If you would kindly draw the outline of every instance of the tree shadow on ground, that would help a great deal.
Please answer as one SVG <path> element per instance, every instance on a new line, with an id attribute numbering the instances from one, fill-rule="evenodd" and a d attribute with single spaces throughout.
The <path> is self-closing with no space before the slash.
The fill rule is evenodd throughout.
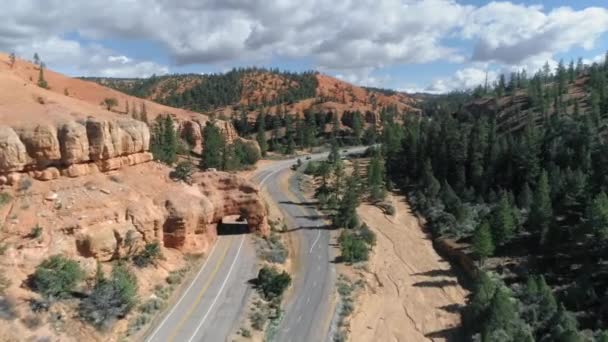
<path id="1" fill-rule="evenodd" d="M 338 229 L 333 226 L 334 225 L 324 224 L 326 225 L 314 226 L 302 226 L 294 228 L 281 231 L 281 233 L 288 233 L 301 230 L 333 230 Z"/>
<path id="2" fill-rule="evenodd" d="M 440 330 L 425 334 L 425 337 L 432 339 L 444 339 L 449 342 L 463 341 L 464 335 L 463 337 L 461 326 L 456 326 L 458 327 L 453 327 Z"/>
<path id="3" fill-rule="evenodd" d="M 455 304 L 450 304 L 438 307 L 440 309 L 449 313 L 458 314 L 462 312 L 464 310 L 465 306 L 457 303 L 453 303 Z"/>
<path id="4" fill-rule="evenodd" d="M 300 206 L 312 208 L 316 208 L 317 204 L 317 202 L 309 201 L 311 202 L 303 202 L 285 201 L 279 201 L 279 204 L 283 204 L 290 205 Z"/>
<path id="5" fill-rule="evenodd" d="M 450 286 L 454 286 L 458 285 L 458 282 L 453 280 L 441 280 L 437 281 L 425 281 L 414 283 L 413 286 L 420 287 L 433 287 L 440 288 Z"/>
<path id="6" fill-rule="evenodd" d="M 437 270 L 433 270 L 424 272 L 420 272 L 411 274 L 411 275 L 416 276 L 441 277 L 439 276 L 446 277 L 456 277 L 456 276 L 452 270 L 448 269 L 435 269 Z"/>

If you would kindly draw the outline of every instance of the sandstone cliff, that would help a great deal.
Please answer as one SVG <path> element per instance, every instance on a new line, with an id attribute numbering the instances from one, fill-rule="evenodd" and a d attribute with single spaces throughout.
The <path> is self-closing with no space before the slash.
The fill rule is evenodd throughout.
<path id="1" fill-rule="evenodd" d="M 153 158 L 149 153 L 150 133 L 146 123 L 129 119 L 101 120 L 90 118 L 85 120 L 71 121 L 56 124 L 46 123 L 14 126 L 0 125 L 0 184 L 11 183 L 20 177 L 16 173 L 27 173 L 35 179 L 44 180 L 56 179 L 61 174 L 70 177 L 80 176 L 98 171 L 104 172 L 149 161 Z"/>

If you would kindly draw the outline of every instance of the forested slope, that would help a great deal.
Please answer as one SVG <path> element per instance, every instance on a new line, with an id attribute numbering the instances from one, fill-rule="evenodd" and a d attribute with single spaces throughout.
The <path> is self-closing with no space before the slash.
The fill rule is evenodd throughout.
<path id="1" fill-rule="evenodd" d="M 426 219 L 435 236 L 449 237 L 468 247 L 465 251 L 477 260 L 480 271 L 465 316 L 470 337 L 484 341 L 608 341 L 608 335 L 602 333 L 608 326 L 608 265 L 605 261 L 608 251 L 608 144 L 604 135 L 608 118 L 607 78 L 608 62 L 589 66 L 561 63 L 555 71 L 545 68 L 530 78 L 523 73 L 513 74 L 508 82 L 504 76 L 492 87 L 479 87 L 473 91 L 442 96 L 427 101 L 421 117 L 408 116 L 404 125 L 385 125 L 382 139 L 388 179 L 408 192 L 410 200 Z"/>

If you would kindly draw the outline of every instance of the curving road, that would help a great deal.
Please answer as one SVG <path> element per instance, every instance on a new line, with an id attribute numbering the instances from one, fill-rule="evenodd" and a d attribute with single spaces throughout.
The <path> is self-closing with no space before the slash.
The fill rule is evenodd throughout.
<path id="1" fill-rule="evenodd" d="M 244 309 L 251 290 L 248 281 L 256 276 L 256 257 L 253 242 L 247 235 L 226 235 L 219 237 L 201 268 L 177 301 L 157 323 L 152 332 L 144 340 L 148 342 L 199 341 L 226 341 L 230 334 L 238 328 L 239 320 Z M 275 341 L 323 341 L 327 339 L 329 324 L 333 311 L 332 296 L 335 276 L 333 266 L 330 262 L 329 243 L 329 231 L 322 229 L 324 222 L 314 207 L 304 204 L 305 200 L 298 192 L 295 179 L 291 179 L 289 192 L 285 193 L 274 180 L 287 171 L 295 162 L 295 158 L 274 163 L 258 171 L 253 178 L 262 187 L 266 186 L 271 199 L 278 204 L 297 237 L 299 255 L 297 256 L 300 267 L 297 274 L 293 275 L 293 296 L 285 303 L 285 313 L 275 337 Z M 326 158 L 327 153 L 311 155 L 311 160 Z M 349 149 L 349 153 L 362 152 L 364 147 Z"/>

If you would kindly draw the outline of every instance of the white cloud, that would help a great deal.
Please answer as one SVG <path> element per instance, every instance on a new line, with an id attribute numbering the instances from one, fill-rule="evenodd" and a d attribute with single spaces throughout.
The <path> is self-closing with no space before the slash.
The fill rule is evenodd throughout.
<path id="1" fill-rule="evenodd" d="M 577 11 L 569 7 L 560 7 L 544 13 L 542 6 L 515 5 L 509 2 L 493 2 L 473 11 L 462 29 L 462 36 L 468 39 L 478 39 L 473 51 L 472 59 L 482 61 L 494 61 L 512 65 L 543 56 L 551 56 L 557 53 L 568 51 L 574 47 L 580 47 L 588 50 L 593 48 L 598 38 L 608 30 L 608 9 L 592 7 Z"/>
<path id="2" fill-rule="evenodd" d="M 122 55 L 120 56 L 108 56 L 108 61 L 111 62 L 118 62 L 122 64 L 126 64 L 132 61 L 131 59 L 126 56 Z"/>
<path id="3" fill-rule="evenodd" d="M 13 51 L 22 58 L 31 59 L 34 53 L 38 53 L 45 64 L 50 68 L 59 69 L 73 76 L 97 76 L 120 77 L 148 77 L 154 74 L 160 75 L 169 73 L 168 67 L 147 61 L 136 61 L 121 55 L 113 55 L 112 51 L 99 45 L 83 45 L 76 41 L 63 39 L 54 35 L 42 40 L 37 40 L 27 43 L 21 43 L 13 47 Z"/>
<path id="4" fill-rule="evenodd" d="M 497 79 L 498 75 L 495 71 L 471 67 L 459 70 L 453 75 L 447 78 L 440 78 L 433 81 L 432 84 L 427 87 L 423 90 L 425 92 L 438 94 L 442 93 L 446 93 L 453 90 L 462 89 L 470 89 L 486 83 L 487 82 L 489 86 Z"/>
<path id="5" fill-rule="evenodd" d="M 555 55 L 577 47 L 588 49 L 594 48 L 600 36 L 608 31 L 608 9 L 592 7 L 580 10 L 564 7 L 549 10 L 537 5 L 529 6 L 507 2 L 491 2 L 482 6 L 465 5 L 455 0 L 277 0 L 271 4 L 261 0 L 91 0 L 85 1 L 21 0 L 5 3 L 0 14 L 0 49 L 16 51 L 27 56 L 38 50 L 51 67 L 58 66 L 73 73 L 115 75 L 123 71 L 131 75 L 168 72 L 167 67 L 149 61 L 133 60 L 128 56 L 91 43 L 83 43 L 71 37 L 75 33 L 93 42 L 103 39 L 121 38 L 150 41 L 163 47 L 176 65 L 211 63 L 223 66 L 253 64 L 278 58 L 308 58 L 316 68 L 341 75 L 346 79 L 365 84 L 381 86 L 387 80 L 371 77 L 372 71 L 388 66 L 439 61 L 453 63 L 481 62 L 499 64 L 506 70 L 525 68 L 535 71 L 547 60 L 554 64 Z M 434 82 L 436 89 L 446 89 L 459 82 L 465 85 L 474 77 L 470 69 L 480 69 L 475 63 L 462 66 L 462 74 Z M 472 51 L 462 51 L 463 42 L 474 45 Z"/>

